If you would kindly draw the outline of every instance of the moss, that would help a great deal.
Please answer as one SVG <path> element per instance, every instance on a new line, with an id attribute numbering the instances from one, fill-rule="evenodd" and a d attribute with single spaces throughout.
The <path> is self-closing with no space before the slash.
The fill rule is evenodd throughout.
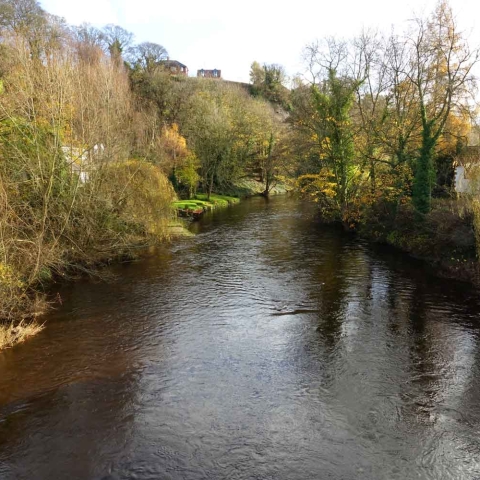
<path id="1" fill-rule="evenodd" d="M 172 202 L 172 207 L 175 209 L 180 210 L 196 210 L 204 207 L 202 206 L 204 205 L 199 205 L 199 204 L 195 202 L 190 200 L 185 200 L 187 201 L 176 201 Z"/>

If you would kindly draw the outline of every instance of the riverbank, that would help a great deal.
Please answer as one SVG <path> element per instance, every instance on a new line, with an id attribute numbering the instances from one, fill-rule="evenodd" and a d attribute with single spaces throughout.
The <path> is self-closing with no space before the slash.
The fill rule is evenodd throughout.
<path id="1" fill-rule="evenodd" d="M 44 329 L 44 325 L 34 321 L 34 320 L 20 322 L 17 326 L 12 323 L 9 325 L 0 325 L 0 350 L 11 347 L 17 344 L 22 343 L 29 338 L 37 334 Z"/>
<path id="2" fill-rule="evenodd" d="M 401 205 L 395 210 L 384 204 L 380 203 L 370 209 L 368 214 L 358 225 L 355 230 L 359 235 L 373 242 L 389 245 L 418 259 L 423 260 L 434 267 L 440 276 L 469 282 L 478 285 L 480 284 L 480 269 L 477 254 L 476 239 L 472 214 L 467 211 L 461 203 L 453 200 L 435 199 L 433 203 L 431 212 L 420 217 L 411 204 Z"/>
<path id="3" fill-rule="evenodd" d="M 177 213 L 178 217 L 188 217 L 197 219 L 206 212 L 219 208 L 224 208 L 236 204 L 240 202 L 240 198 L 230 196 L 215 194 L 212 193 L 209 197 L 207 194 L 198 194 L 190 199 L 172 201 L 172 207 Z"/>
<path id="4" fill-rule="evenodd" d="M 237 204 L 243 199 L 255 196 L 260 196 L 264 194 L 265 187 L 264 183 L 254 179 L 243 179 L 232 186 L 225 192 L 221 194 L 217 193 L 213 193 L 209 196 L 204 193 L 195 194 L 192 198 L 176 200 L 170 204 L 180 217 L 189 217 L 198 219 L 205 212 L 214 210 L 218 208 L 223 208 Z M 284 183 L 277 183 L 269 191 L 269 195 L 278 195 L 287 194 L 289 190 Z"/>
<path id="5" fill-rule="evenodd" d="M 46 279 L 40 284 L 32 286 L 28 289 L 23 288 L 23 284 L 13 278 L 9 271 L 0 269 L 2 286 L 10 282 L 10 288 L 8 294 L 11 298 L 17 296 L 10 304 L 15 304 L 15 310 L 10 311 L 10 318 L 6 321 L 0 323 L 0 350 L 14 346 L 39 333 L 44 327 L 41 321 L 42 316 L 54 306 L 45 301 L 45 292 L 49 286 L 57 282 L 63 282 L 67 279 L 73 280 L 80 276 L 89 275 L 101 276 L 101 269 L 108 265 L 111 265 L 123 260 L 134 260 L 137 252 L 161 242 L 170 242 L 179 237 L 193 236 L 188 227 L 188 219 L 179 217 L 188 217 L 195 212 L 204 212 L 239 204 L 241 198 L 213 193 L 208 200 L 206 194 L 197 194 L 194 199 L 175 201 L 171 204 L 172 209 L 177 211 L 178 215 L 176 219 L 170 221 L 163 229 L 164 233 L 162 237 L 156 236 L 142 236 L 141 240 L 132 238 L 130 244 L 124 244 L 122 249 L 115 252 L 109 251 L 108 255 L 102 255 L 99 251 L 87 262 L 84 256 L 76 258 L 71 255 L 61 272 Z"/>

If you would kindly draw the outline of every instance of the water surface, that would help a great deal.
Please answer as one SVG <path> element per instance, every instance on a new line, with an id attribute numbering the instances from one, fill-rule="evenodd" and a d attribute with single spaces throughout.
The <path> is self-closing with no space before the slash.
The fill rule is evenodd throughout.
<path id="1" fill-rule="evenodd" d="M 314 223 L 312 209 L 285 196 L 267 202 L 258 198 L 210 216 L 193 226 L 197 236 L 150 253 L 136 263 L 111 268 L 108 282 L 83 281 L 57 288 L 63 304 L 47 319 L 47 328 L 30 342 L 0 353 L 0 479 L 258 479 L 287 480 L 480 479 L 480 332 L 478 291 L 464 284 L 440 279 L 427 272 L 423 264 L 394 251 L 374 248 L 338 230 Z"/>

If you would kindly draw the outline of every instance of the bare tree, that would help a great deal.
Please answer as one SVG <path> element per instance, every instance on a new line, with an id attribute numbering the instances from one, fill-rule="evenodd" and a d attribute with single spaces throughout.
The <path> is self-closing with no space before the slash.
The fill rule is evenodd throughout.
<path id="1" fill-rule="evenodd" d="M 72 34 L 77 54 L 80 60 L 86 62 L 93 62 L 98 61 L 102 50 L 106 44 L 106 40 L 103 32 L 90 24 L 84 23 L 81 25 L 72 27 Z"/>
<path id="2" fill-rule="evenodd" d="M 103 28 L 103 32 L 107 47 L 109 53 L 112 59 L 118 63 L 121 61 L 122 56 L 128 49 L 132 44 L 134 37 L 133 33 L 129 32 L 123 28 L 119 26 L 112 24 L 108 24 Z"/>
<path id="3" fill-rule="evenodd" d="M 147 72 L 151 72 L 158 66 L 161 61 L 168 59 L 168 53 L 165 47 L 156 43 L 148 42 L 144 42 L 129 48 L 128 57 L 132 64 L 138 66 Z"/>
<path id="4" fill-rule="evenodd" d="M 0 5 L 0 26 L 16 33 L 25 35 L 29 31 L 43 24 L 45 20 L 46 12 L 41 8 L 40 3 L 36 0 L 1 0 Z"/>

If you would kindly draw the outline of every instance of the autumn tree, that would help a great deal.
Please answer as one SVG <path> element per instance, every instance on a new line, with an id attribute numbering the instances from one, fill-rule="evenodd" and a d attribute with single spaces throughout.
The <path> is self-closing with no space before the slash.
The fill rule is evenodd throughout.
<path id="1" fill-rule="evenodd" d="M 452 112 L 459 112 L 466 107 L 474 86 L 474 79 L 472 69 L 479 59 L 479 49 L 471 50 L 468 45 L 463 34 L 459 30 L 451 8 L 445 0 L 441 0 L 428 20 L 416 19 L 414 31 L 406 38 L 411 51 L 411 63 L 413 70 L 408 76 L 415 89 L 418 100 L 419 115 L 421 122 L 421 144 L 415 168 L 415 176 L 413 190 L 413 198 L 416 209 L 421 213 L 429 213 L 431 206 L 431 198 L 434 179 L 434 155 L 436 146 Z"/>
<path id="2" fill-rule="evenodd" d="M 79 26 L 72 27 L 72 36 L 74 47 L 80 60 L 84 62 L 91 63 L 97 62 L 100 59 L 102 51 L 105 45 L 105 38 L 103 32 L 99 29 L 87 23 L 84 23 Z"/>
<path id="3" fill-rule="evenodd" d="M 186 124 L 187 139 L 191 142 L 194 151 L 200 162 L 203 187 L 209 198 L 215 187 L 224 188 L 233 182 L 236 170 L 234 150 L 235 135 L 233 133 L 232 109 L 228 108 L 228 93 L 224 91 L 213 91 L 205 92 L 193 99 L 195 115 Z"/>
<path id="4" fill-rule="evenodd" d="M 262 100 L 254 100 L 248 107 L 246 118 L 248 125 L 244 130 L 249 132 L 246 155 L 246 164 L 252 175 L 256 173 L 263 186 L 262 196 L 268 197 L 280 178 L 285 176 L 287 172 L 289 146 L 288 139 L 290 131 L 284 116 L 276 111 L 269 102 Z"/>
<path id="5" fill-rule="evenodd" d="M 392 34 L 382 42 L 381 51 L 381 60 L 378 66 L 384 79 L 383 103 L 380 114 L 381 118 L 377 137 L 386 156 L 386 160 L 391 167 L 393 172 L 397 173 L 402 172 L 405 166 L 412 166 L 418 150 L 420 119 L 418 113 L 418 98 L 414 86 L 410 80 L 413 70 L 410 59 L 408 46 L 400 36 Z M 397 187 L 404 188 L 403 180 L 400 174 L 397 179 Z"/>
<path id="6" fill-rule="evenodd" d="M 263 67 L 256 61 L 254 61 L 251 66 L 250 73 L 250 82 L 254 87 L 258 87 L 262 85 L 264 83 L 265 79 L 265 71 Z"/>
<path id="7" fill-rule="evenodd" d="M 419 118 L 414 87 L 408 78 L 409 66 L 408 47 L 396 34 L 386 37 L 375 33 L 363 32 L 360 36 L 355 38 L 351 44 L 352 54 L 351 69 L 353 77 L 361 81 L 357 83 L 355 112 L 356 122 L 355 142 L 358 153 L 368 167 L 371 200 L 386 193 L 385 188 L 389 189 L 389 198 L 399 200 L 409 189 L 410 172 L 418 147 Z M 394 190 L 396 195 L 391 196 Z"/>
<path id="8" fill-rule="evenodd" d="M 332 203 L 331 207 L 339 218 L 346 220 L 348 216 L 349 205 L 356 191 L 360 170 L 357 163 L 352 113 L 356 91 L 362 81 L 348 76 L 348 52 L 346 44 L 329 39 L 323 45 L 316 43 L 306 47 L 313 82 L 302 91 L 308 94 L 293 97 L 301 102 L 291 119 L 298 129 L 307 131 L 309 140 L 314 146 L 318 160 L 317 167 L 312 178 L 316 184 L 321 174 L 326 187 L 319 190 L 325 194 L 321 196 L 327 204 Z"/>
<path id="9" fill-rule="evenodd" d="M 34 0 L 2 0 L 0 3 L 0 29 L 4 34 L 16 36 L 17 39 L 22 38 L 28 45 L 29 53 L 33 59 L 40 60 L 42 56 L 46 56 L 64 42 L 67 35 L 67 26 L 62 18 L 49 14 L 42 9 L 38 1 Z"/>
<path id="10" fill-rule="evenodd" d="M 9 26 L 2 27 L 0 111 L 0 321 L 34 307 L 34 294 L 40 285 L 58 274 L 77 268 L 87 269 L 90 263 L 115 255 L 151 238 L 165 236 L 166 224 L 171 214 L 170 204 L 173 192 L 167 177 L 158 166 L 147 161 L 146 155 L 155 143 L 155 134 L 161 130 L 150 127 L 157 119 L 144 105 L 134 102 L 127 70 L 117 61 L 101 52 L 97 32 L 89 28 L 67 30 L 62 20 L 46 14 L 42 28 L 32 44 L 29 31 L 15 30 Z M 137 129 L 146 133 L 137 139 Z M 131 158 L 139 152 L 145 156 Z"/>
<path id="11" fill-rule="evenodd" d="M 44 26 L 46 21 L 46 13 L 42 8 L 37 0 L 2 0 L 0 3 L 0 25 L 1 27 L 17 34 L 22 35 L 31 40 L 34 33 Z"/>

